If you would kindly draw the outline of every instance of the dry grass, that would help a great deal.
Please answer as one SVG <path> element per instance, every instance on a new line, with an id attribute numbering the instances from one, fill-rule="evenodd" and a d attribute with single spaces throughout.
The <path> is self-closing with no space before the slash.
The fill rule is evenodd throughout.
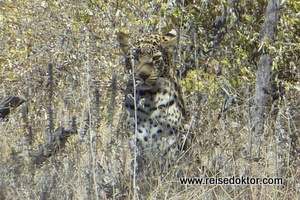
<path id="1" fill-rule="evenodd" d="M 233 26 L 216 45 L 212 45 L 215 41 L 211 36 L 214 32 L 212 24 L 217 18 L 218 12 L 222 13 L 222 4 L 215 0 L 207 4 L 199 1 L 196 8 L 179 6 L 178 10 L 171 6 L 169 10 L 166 3 L 155 5 L 146 1 L 41 1 L 0 1 L 0 92 L 0 99 L 10 96 L 26 97 L 29 101 L 11 113 L 8 122 L 0 123 L 0 199 L 130 199 L 134 198 L 147 199 L 296 199 L 299 195 L 299 129 L 300 125 L 299 108 L 299 69 L 299 39 L 295 35 L 300 32 L 296 21 L 291 21 L 299 8 L 291 9 L 288 4 L 282 10 L 282 19 L 289 18 L 288 22 L 281 21 L 278 26 L 278 40 L 282 40 L 282 46 L 277 46 L 285 52 L 273 52 L 274 62 L 284 66 L 288 65 L 286 77 L 278 77 L 276 84 L 281 84 L 285 92 L 274 101 L 270 112 L 266 117 L 260 157 L 254 157 L 251 140 L 254 134 L 251 116 L 251 101 L 254 89 L 255 68 L 258 58 L 252 52 L 260 45 L 257 36 L 262 18 L 250 26 L 241 26 L 251 22 L 241 20 L 237 25 L 232 19 L 226 26 Z M 122 110 L 123 92 L 125 85 L 124 60 L 114 35 L 118 30 L 129 31 L 133 34 L 144 32 L 164 32 L 172 27 L 180 30 L 181 36 L 176 54 L 176 62 L 179 70 L 184 71 L 188 66 L 190 71 L 182 82 L 185 90 L 186 101 L 193 116 L 195 110 L 199 111 L 193 126 L 194 139 L 190 150 L 184 153 L 182 160 L 160 174 L 149 176 L 140 173 L 136 190 L 138 194 L 134 194 L 131 163 L 132 159 L 128 150 Z M 60 126 L 71 127 L 72 117 L 76 117 L 77 135 L 70 137 L 66 146 L 56 155 L 47 159 L 42 166 L 33 166 L 29 157 L 19 157 L 33 150 L 40 148 L 50 139 L 49 118 L 49 105 L 53 111 L 53 125 L 54 130 Z M 283 177 L 285 183 L 281 185 L 180 185 L 178 176 L 195 177 L 226 177 L 237 176 L 260 177 Z M 234 95 L 238 95 L 240 99 L 219 117 L 225 94 L 219 85 L 222 85 Z M 49 63 L 53 64 L 53 98 L 49 100 L 49 75 L 46 69 Z M 190 19 L 194 19 L 197 28 L 186 32 L 177 25 Z M 243 13 L 259 18 L 265 9 L 257 9 L 258 14 Z M 201 13 L 199 18 L 192 16 L 193 11 Z M 22 116 L 23 109 L 27 109 L 25 120 Z M 289 74 L 295 76 L 292 81 L 287 80 Z M 177 11 L 187 9 L 187 15 Z M 283 35 L 287 33 L 292 34 L 289 38 Z M 292 48 L 285 43 L 297 45 Z M 278 57 L 283 53 L 287 57 Z"/>

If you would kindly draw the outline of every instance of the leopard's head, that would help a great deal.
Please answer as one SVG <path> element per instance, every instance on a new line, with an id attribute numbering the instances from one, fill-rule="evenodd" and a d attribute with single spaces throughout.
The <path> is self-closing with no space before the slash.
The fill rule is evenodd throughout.
<path id="1" fill-rule="evenodd" d="M 128 35 L 122 32 L 117 33 L 117 38 L 124 53 L 126 57 L 126 67 L 129 71 L 133 70 L 135 78 L 140 88 L 145 90 L 150 89 L 154 87 L 159 77 L 167 77 L 170 75 L 171 51 L 171 47 L 173 47 L 176 42 L 177 34 L 175 30 L 173 30 L 166 34 L 162 36 L 158 35 L 146 34 L 136 37 L 136 39 L 133 39 Z M 131 65 L 134 64 L 134 66 Z"/>

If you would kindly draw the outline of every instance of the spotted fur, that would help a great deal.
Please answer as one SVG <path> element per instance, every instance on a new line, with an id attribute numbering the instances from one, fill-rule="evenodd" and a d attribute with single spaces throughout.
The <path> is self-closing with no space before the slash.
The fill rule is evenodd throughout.
<path id="1" fill-rule="evenodd" d="M 127 128 L 128 132 L 133 133 L 128 142 L 133 150 L 137 147 L 139 155 L 145 155 L 146 159 L 151 155 L 157 154 L 164 155 L 178 140 L 185 116 L 185 110 L 180 88 L 173 75 L 171 58 L 177 36 L 174 30 L 163 36 L 147 34 L 139 36 L 135 39 L 126 34 L 121 32 L 117 34 L 117 39 L 125 55 L 126 61 L 126 65 L 129 75 L 127 87 L 125 94 L 125 106 L 127 110 Z M 135 130 L 135 112 L 137 115 L 137 126 L 136 128 L 137 132 L 134 136 Z M 134 83 L 136 86 L 136 93 L 134 102 Z M 135 83 L 132 82 L 134 78 Z M 134 104 L 136 101 L 136 107 Z"/>

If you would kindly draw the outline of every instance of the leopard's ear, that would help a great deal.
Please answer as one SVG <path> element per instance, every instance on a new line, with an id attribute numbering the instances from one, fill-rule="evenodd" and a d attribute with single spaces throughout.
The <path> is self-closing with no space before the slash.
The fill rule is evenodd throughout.
<path id="1" fill-rule="evenodd" d="M 120 44 L 121 49 L 122 49 L 125 54 L 129 51 L 130 47 L 130 37 L 129 35 L 122 32 L 118 32 L 117 35 L 117 40 Z"/>
<path id="2" fill-rule="evenodd" d="M 177 31 L 174 29 L 171 30 L 171 31 L 166 34 L 161 38 L 161 42 L 164 47 L 172 46 L 176 44 L 177 38 Z"/>

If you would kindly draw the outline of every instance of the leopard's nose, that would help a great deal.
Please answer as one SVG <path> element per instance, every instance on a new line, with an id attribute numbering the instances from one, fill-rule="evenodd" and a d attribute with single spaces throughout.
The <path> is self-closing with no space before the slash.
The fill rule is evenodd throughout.
<path id="1" fill-rule="evenodd" d="M 139 74 L 139 77 L 145 81 L 150 75 L 146 74 Z"/>

